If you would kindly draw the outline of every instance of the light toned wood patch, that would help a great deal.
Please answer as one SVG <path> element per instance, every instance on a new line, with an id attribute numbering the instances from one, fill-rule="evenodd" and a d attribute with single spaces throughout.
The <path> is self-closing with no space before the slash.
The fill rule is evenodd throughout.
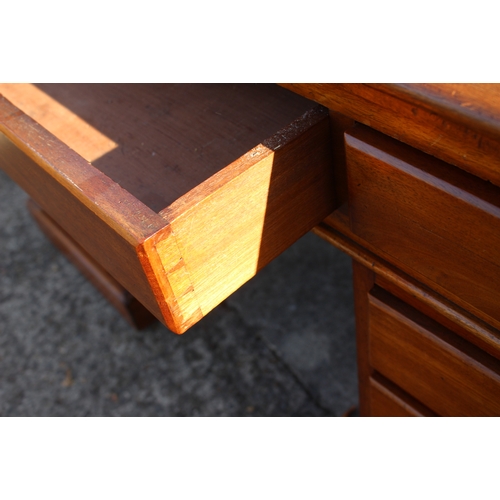
<path id="1" fill-rule="evenodd" d="M 205 198 L 202 203 L 187 212 L 172 222 L 171 227 L 179 243 L 179 248 L 189 269 L 193 285 L 200 300 L 200 306 L 204 315 L 257 273 L 259 262 L 274 154 L 267 149 L 267 156 L 252 167 Z"/>
<path id="2" fill-rule="evenodd" d="M 89 162 L 93 162 L 116 148 L 118 144 L 89 124 L 69 109 L 32 84 L 23 83 L 21 84 L 0 84 L 0 93 L 13 104 L 37 122 Z"/>

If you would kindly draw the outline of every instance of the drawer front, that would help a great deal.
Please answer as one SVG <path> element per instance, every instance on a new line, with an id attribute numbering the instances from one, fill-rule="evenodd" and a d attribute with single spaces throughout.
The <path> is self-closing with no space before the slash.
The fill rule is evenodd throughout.
<path id="1" fill-rule="evenodd" d="M 498 328 L 500 327 L 500 190 L 492 185 L 365 127 L 356 127 L 346 135 L 346 148 L 349 188 L 350 223 L 353 232 L 362 238 L 380 255 L 464 308 Z"/>
<path id="2" fill-rule="evenodd" d="M 376 287 L 370 292 L 368 301 L 369 329 L 369 364 L 377 371 L 433 411 L 442 416 L 500 416 L 500 363 L 496 360 L 468 343 L 437 323 L 388 293 Z"/>
<path id="3" fill-rule="evenodd" d="M 380 381 L 370 376 L 369 382 L 370 412 L 370 416 L 381 417 L 412 417 L 435 416 L 432 412 L 418 404 L 418 402 L 408 401 L 409 397 L 396 393 L 388 387 L 386 383 Z"/>

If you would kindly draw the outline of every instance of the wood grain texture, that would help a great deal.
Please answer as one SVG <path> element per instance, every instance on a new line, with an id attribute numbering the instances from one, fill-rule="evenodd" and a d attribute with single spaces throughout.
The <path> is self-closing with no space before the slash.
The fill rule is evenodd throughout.
<path id="1" fill-rule="evenodd" d="M 416 400 L 402 391 L 394 384 L 375 373 L 373 377 L 370 377 L 369 382 L 371 416 L 376 417 L 413 417 L 436 416 L 436 414 L 424 406 Z"/>
<path id="2" fill-rule="evenodd" d="M 368 294 L 373 287 L 375 282 L 375 274 L 369 269 L 363 266 L 354 259 L 352 263 L 353 270 L 354 304 L 355 308 L 356 324 L 357 363 L 358 373 L 359 399 L 359 412 L 361 417 L 370 416 L 372 415 L 370 388 L 370 378 L 373 374 L 373 370 L 370 364 L 369 345 L 369 317 L 368 310 L 369 306 L 368 299 Z"/>
<path id="3" fill-rule="evenodd" d="M 167 207 L 191 190 L 311 109 L 311 102 L 297 95 L 270 84 L 43 84 L 0 85 L 0 93 L 102 172 L 152 210 L 158 212 Z"/>
<path id="4" fill-rule="evenodd" d="M 322 223 L 315 227 L 313 231 L 319 236 L 346 253 L 363 266 L 375 272 L 375 282 L 383 288 L 407 302 L 425 314 L 431 317 L 467 340 L 500 360 L 500 331 L 494 328 L 425 285 L 410 276 L 377 255 L 377 249 L 356 235 L 350 229 L 345 206 L 343 210 L 337 210 Z"/>
<path id="5" fill-rule="evenodd" d="M 369 358 L 371 366 L 428 407 L 443 416 L 500 416 L 500 362 L 459 338 L 440 325 L 379 288 L 373 288 L 369 295 Z"/>
<path id="6" fill-rule="evenodd" d="M 159 319 L 163 318 L 135 250 L 138 243 L 164 226 L 164 220 L 141 204 L 129 194 L 40 126 L 0 96 L 0 167 L 88 253 L 122 285 L 128 290 Z"/>
<path id="7" fill-rule="evenodd" d="M 459 100 L 451 88 L 447 91 L 445 85 L 439 84 L 431 89 L 422 85 L 403 86 L 398 84 L 282 84 L 280 85 L 368 126 L 469 172 L 500 187 L 500 137 L 498 130 L 499 89 L 497 85 L 487 86 L 472 84 L 461 86 Z M 467 103 L 474 103 L 466 107 Z"/>
<path id="8" fill-rule="evenodd" d="M 140 330 L 148 326 L 157 319 L 134 297 L 124 288 L 82 248 L 51 218 L 30 198 L 27 205 L 32 216 L 46 236 L 102 294 L 133 327 Z"/>
<path id="9" fill-rule="evenodd" d="M 346 142 L 350 199 L 349 208 L 352 231 L 375 247 L 378 253 L 464 308 L 500 329 L 500 205 L 497 190 L 492 185 L 368 129 L 359 126 L 346 134 Z"/>
<path id="10" fill-rule="evenodd" d="M 500 136 L 500 84 L 496 83 L 491 84 L 435 83 L 424 83 L 416 84 L 400 83 L 398 84 L 370 84 L 371 87 L 378 88 L 385 92 L 411 102 L 417 101 L 430 110 L 449 120 L 454 120 L 476 130 L 495 137 Z"/>
<path id="11" fill-rule="evenodd" d="M 61 137 L 56 137 L 4 98 L 0 96 L 0 166 L 93 258 L 174 332 L 182 333 L 205 315 L 264 266 L 324 218 L 334 207 L 334 189 L 330 130 L 327 110 L 277 86 L 177 85 L 58 85 L 44 86 L 0 86 L 0 91 L 7 92 L 32 115 Z M 38 100 L 41 87 L 44 95 L 38 108 Z"/>
<path id="12" fill-rule="evenodd" d="M 334 185 L 332 177 L 328 116 L 324 109 L 316 108 L 269 140 L 258 146 L 160 213 L 168 222 L 176 245 L 161 247 L 160 242 L 153 244 L 161 260 L 170 263 L 164 267 L 169 280 L 181 280 L 178 285 L 196 302 L 202 314 L 205 315 L 327 215 L 334 207 Z M 179 257 L 170 257 L 171 252 Z"/>
<path id="13" fill-rule="evenodd" d="M 332 134 L 332 148 L 333 154 L 334 176 L 335 190 L 336 208 L 337 208 L 348 202 L 348 192 L 347 173 L 344 136 L 345 131 L 351 129 L 355 124 L 354 120 L 334 111 L 329 110 L 330 122 L 330 127 Z"/>

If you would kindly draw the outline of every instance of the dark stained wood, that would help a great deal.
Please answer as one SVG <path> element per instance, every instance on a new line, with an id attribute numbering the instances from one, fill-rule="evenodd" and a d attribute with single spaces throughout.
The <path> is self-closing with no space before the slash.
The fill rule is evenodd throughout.
<path id="1" fill-rule="evenodd" d="M 412 417 L 435 416 L 437 415 L 388 380 L 384 378 L 375 372 L 374 376 L 369 378 L 370 400 L 371 416 L 378 417 Z"/>
<path id="2" fill-rule="evenodd" d="M 157 320 L 143 305 L 124 288 L 82 248 L 30 198 L 27 205 L 32 216 L 47 237 L 103 295 L 134 328 L 141 330 Z"/>
<path id="3" fill-rule="evenodd" d="M 311 109 L 311 102 L 293 93 L 271 84 L 70 84 L 7 85 L 0 85 L 0 92 L 14 104 L 140 201 L 156 212 L 167 207 L 191 190 Z"/>
<path id="4" fill-rule="evenodd" d="M 201 311 L 205 314 L 310 229 L 334 208 L 334 200 L 330 150 L 321 145 L 329 144 L 328 114 L 314 111 L 303 124 L 304 129 L 296 124 L 280 136 L 280 145 L 268 141 L 209 180 L 161 213 L 168 220 L 176 238 L 176 248 L 164 246 L 159 253 L 165 255 L 180 252 L 189 283 L 181 272 L 183 287 L 194 289 Z M 174 257 L 166 257 L 165 268 L 174 268 L 176 275 L 181 271 L 176 267 L 179 261 Z"/>
<path id="5" fill-rule="evenodd" d="M 26 116 L 0 96 L 0 167 L 88 253 L 122 285 L 128 290 L 132 290 L 135 297 L 160 320 L 163 316 L 137 256 L 136 247 L 141 240 L 165 226 L 162 218 L 141 204 L 133 197 Z"/>
<path id="6" fill-rule="evenodd" d="M 375 282 L 375 274 L 370 270 L 353 260 L 352 264 L 353 268 L 354 299 L 356 322 L 357 367 L 358 371 L 359 401 L 359 412 L 361 417 L 366 416 L 371 416 L 372 412 L 371 406 L 370 387 L 369 381 L 374 372 L 369 361 L 369 332 L 368 295 Z"/>
<path id="7" fill-rule="evenodd" d="M 347 215 L 342 210 L 338 210 L 321 224 L 315 227 L 313 231 L 321 237 L 346 253 L 363 266 L 374 271 L 376 283 L 442 324 L 467 340 L 500 360 L 500 332 L 486 323 L 405 273 L 393 265 L 376 255 L 376 249 L 354 234 L 350 229 Z"/>
<path id="8" fill-rule="evenodd" d="M 377 249 L 377 253 L 461 306 L 496 327 L 500 328 L 500 264 L 498 260 L 500 244 L 500 201 L 496 187 L 415 150 L 364 127 L 357 127 L 346 134 L 346 142 L 350 200 L 349 204 L 350 222 L 353 232 Z"/>
<path id="9" fill-rule="evenodd" d="M 344 135 L 345 131 L 353 127 L 355 124 L 354 120 L 334 111 L 330 110 L 330 127 L 332 135 L 333 167 L 334 175 L 336 209 L 348 201 L 348 190 Z"/>
<path id="10" fill-rule="evenodd" d="M 173 330 L 181 334 L 316 223 L 315 232 L 353 257 L 361 415 L 500 415 L 500 85 L 423 84 L 285 84 L 287 88 L 330 108 L 326 111 L 277 86 L 115 85 L 58 85 L 0 85 L 16 106 L 0 98 L 0 164 L 54 219 L 124 286 L 129 285 L 145 304 Z M 19 108 L 43 126 L 30 121 Z"/>
<path id="11" fill-rule="evenodd" d="M 334 129 L 336 116 L 343 116 L 372 128 L 357 127 L 346 135 L 346 156 L 349 196 L 346 201 L 341 188 L 336 197 L 340 206 L 313 231 L 352 256 L 355 262 L 355 290 L 357 306 L 358 342 L 360 369 L 360 403 L 366 415 L 432 414 L 425 404 L 444 415 L 465 415 L 498 414 L 499 395 L 500 323 L 500 175 L 500 85 L 428 84 L 284 84 L 283 86 L 328 107 Z M 336 163 L 336 178 L 341 178 L 342 160 Z M 335 151 L 335 158 L 341 158 L 343 152 Z"/>
<path id="12" fill-rule="evenodd" d="M 417 100 L 423 106 L 444 118 L 466 125 L 470 128 L 490 135 L 494 138 L 500 134 L 500 84 L 496 83 L 491 84 L 435 83 L 422 83 L 416 84 L 400 83 L 398 84 L 368 84 L 372 87 L 381 89 L 385 92 L 406 100 L 411 103 Z"/>
<path id="13" fill-rule="evenodd" d="M 376 284 L 382 288 L 427 316 L 433 319 L 442 325 L 486 352 L 500 360 L 500 332 L 486 323 L 471 315 L 443 297 L 431 292 L 420 290 L 416 293 L 410 292 L 409 287 L 400 286 L 393 281 L 388 280 L 385 276 L 377 274 L 376 279 Z M 463 320 L 467 317 L 467 323 Z M 423 285 L 419 284 L 422 289 Z"/>
<path id="14" fill-rule="evenodd" d="M 437 323 L 376 286 L 369 294 L 369 362 L 372 367 L 441 416 L 500 416 L 500 362 L 465 341 Z"/>
<path id="15" fill-rule="evenodd" d="M 17 107 L 0 96 L 0 168 L 4 169 L 81 247 L 175 333 L 184 332 L 332 211 L 335 205 L 330 129 L 327 110 L 275 85 L 56 85 L 0 85 L 0 92 L 4 92 L 40 123 L 33 121 Z"/>
<path id="16" fill-rule="evenodd" d="M 438 85 L 431 90 L 419 85 L 407 86 L 380 84 L 280 84 L 283 86 L 370 127 L 443 160 L 494 184 L 500 187 L 500 136 L 497 131 L 498 127 L 499 92 L 498 86 L 466 85 L 461 87 L 460 101 L 458 105 L 451 91 L 444 100 L 446 86 Z M 472 107 L 459 104 L 473 103 Z M 442 89 L 440 96 L 437 89 Z"/>

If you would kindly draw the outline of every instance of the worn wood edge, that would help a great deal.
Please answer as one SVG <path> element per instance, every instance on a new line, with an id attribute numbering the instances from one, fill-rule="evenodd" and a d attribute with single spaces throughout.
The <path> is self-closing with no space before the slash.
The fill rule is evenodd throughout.
<path id="1" fill-rule="evenodd" d="M 157 320 L 155 316 L 150 312 L 116 280 L 62 228 L 35 202 L 30 198 L 27 203 L 28 210 L 43 233 L 80 272 L 133 327 L 140 330 Z"/>
<path id="2" fill-rule="evenodd" d="M 465 272 L 472 262 L 482 281 L 474 285 L 477 291 L 486 289 L 494 293 L 495 289 L 487 288 L 484 284 L 500 270 L 493 248 L 498 237 L 495 227 L 500 215 L 500 207 L 498 203 L 498 189 L 486 182 L 458 169 L 453 175 L 453 167 L 393 140 L 363 126 L 359 126 L 345 134 L 345 143 L 353 163 L 351 173 L 366 178 L 372 172 L 380 174 L 377 178 L 387 180 L 387 175 L 395 175 L 387 192 L 392 189 L 393 184 L 403 187 L 407 183 L 413 193 L 419 187 L 426 186 L 419 199 L 413 199 L 414 210 L 407 211 L 408 205 L 400 206 L 400 210 L 388 210 L 385 215 L 378 214 L 377 220 L 387 217 L 401 227 L 418 227 L 419 232 L 426 235 L 442 246 L 451 244 L 460 249 L 460 267 L 451 276 L 460 276 L 460 272 Z M 363 225 L 363 216 L 357 213 L 356 208 L 362 209 L 366 204 L 353 202 L 349 210 L 351 214 L 349 236 L 356 241 L 355 235 L 371 250 L 440 294 L 499 330 L 500 322 L 497 316 L 497 304 L 490 292 L 486 297 L 491 297 L 481 302 L 472 299 L 478 294 L 466 298 L 465 290 L 455 290 L 452 282 L 441 283 L 423 269 L 408 264 L 408 254 L 398 255 L 393 251 L 395 247 L 383 249 L 376 244 L 368 232 L 374 225 Z M 465 226 L 478 227 L 484 224 L 483 236 L 489 234 L 493 247 L 482 250 L 477 247 L 477 239 L 469 237 L 457 238 L 457 232 L 450 232 L 424 209 L 416 215 L 422 205 L 421 201 L 428 193 L 430 205 L 447 199 L 447 206 L 456 207 L 456 213 L 461 213 Z M 382 207 L 391 207 L 392 194 L 382 193 L 382 202 L 378 193 L 378 200 L 369 199 L 370 190 L 365 189 L 358 198 L 368 197 L 365 203 L 372 204 L 373 211 L 365 212 L 365 217 Z M 481 273 L 486 267 L 494 274 Z M 411 154 L 411 162 L 407 161 L 406 153 Z M 358 200 L 353 190 L 353 200 Z M 371 170 L 364 169 L 370 163 Z M 374 145 L 378 142 L 377 134 L 381 144 Z"/>
<path id="3" fill-rule="evenodd" d="M 186 194 L 158 213 L 162 217 L 170 224 L 179 218 L 184 216 L 191 211 L 196 209 L 200 203 L 204 202 L 209 198 L 217 195 L 218 191 L 229 184 L 252 168 L 258 163 L 272 155 L 273 151 L 260 144 L 247 153 L 230 164 L 191 190 Z"/>
<path id="4" fill-rule="evenodd" d="M 207 198 L 207 193 L 214 193 L 226 184 L 230 182 L 276 151 L 292 142 L 299 137 L 308 129 L 322 121 L 328 119 L 328 110 L 322 106 L 314 103 L 314 107 L 266 140 L 259 144 L 239 158 L 213 175 L 167 207 L 158 213 L 171 224 L 177 217 L 185 214 Z"/>
<path id="5" fill-rule="evenodd" d="M 185 264 L 175 237 L 172 233 L 171 227 L 167 226 L 161 231 L 141 243 L 137 248 L 139 258 L 164 318 L 164 322 L 171 331 L 177 334 L 183 334 L 203 317 L 193 286 L 179 296 L 175 292 L 175 288 L 179 283 L 179 279 L 176 280 L 176 271 L 185 270 Z M 167 242 L 173 258 L 176 262 L 166 269 L 161 257 L 158 247 L 163 242 Z M 187 316 L 183 308 L 183 299 L 193 301 L 190 309 L 191 313 Z"/>
<path id="6" fill-rule="evenodd" d="M 163 229 L 166 224 L 165 220 L 144 205 L 56 138 L 1 96 L 0 97 L 0 137 L 23 155 L 53 181 L 55 185 L 67 192 L 76 203 L 87 209 L 114 233 L 131 247 L 138 261 L 138 265 L 142 273 L 148 268 L 140 248 L 143 241 L 148 237 Z M 154 289 L 149 291 L 151 298 L 149 308 L 157 318 L 165 320 L 166 314 L 161 296 Z M 37 153 L 37 148 L 46 149 L 50 143 L 50 154 L 43 156 Z M 150 274 L 144 275 L 147 286 L 151 288 Z M 115 202 L 125 212 L 125 216 L 114 207 Z M 98 193 L 91 194 L 97 185 Z M 73 183 L 73 175 L 79 182 Z"/>
<path id="7" fill-rule="evenodd" d="M 457 198 L 461 201 L 500 219 L 500 199 L 497 188 L 490 183 L 484 181 L 435 157 L 431 156 L 404 143 L 397 141 L 366 126 L 359 124 L 344 133 L 344 142 L 346 150 L 354 150 L 356 154 L 362 153 L 378 162 L 382 162 L 407 175 L 446 194 Z M 411 156 L 410 162 L 406 159 Z"/>
<path id="8" fill-rule="evenodd" d="M 131 244 L 139 243 L 165 226 L 163 219 L 91 164 L 12 104 L 0 94 L 0 131 L 4 136 L 44 170 L 83 204 Z M 118 211 L 115 206 L 121 207 Z"/>
<path id="9" fill-rule="evenodd" d="M 257 203 L 252 203 L 249 199 L 243 217 L 233 208 L 238 205 L 227 201 L 240 192 L 243 185 L 246 189 L 264 174 L 269 171 L 273 161 L 274 152 L 269 151 L 253 162 L 252 166 L 212 192 L 199 204 L 179 216 L 170 224 L 178 242 L 178 247 L 181 251 L 188 276 L 193 273 L 196 291 L 201 294 L 199 305 L 204 315 L 208 314 L 213 308 L 235 291 L 258 272 L 257 261 L 247 260 L 246 252 L 255 249 L 256 240 L 249 237 L 254 230 L 259 228 L 262 221 L 257 218 L 251 220 L 249 224 L 241 224 L 241 218 L 259 214 L 261 206 L 258 186 L 254 186 Z M 222 206 L 223 213 L 217 214 L 217 224 L 212 226 L 209 221 L 201 228 L 197 228 L 199 248 L 203 248 L 208 257 L 201 262 L 192 254 L 193 240 L 185 230 L 191 226 L 190 219 L 204 219 L 208 214 L 213 213 L 213 208 Z M 232 229 L 231 240 L 224 249 L 219 248 L 228 228 Z M 241 247 L 243 243 L 242 253 L 236 254 L 230 251 L 237 245 Z M 227 260 L 217 258 L 221 251 L 228 256 Z M 207 291 L 207 282 L 212 284 Z M 163 260 L 171 260 L 167 255 Z M 170 267 L 176 263 L 172 263 L 165 267 Z M 217 257 L 214 263 L 213 256 Z"/>
<path id="10" fill-rule="evenodd" d="M 264 264 L 259 259 L 259 266 L 252 269 L 250 276 L 246 261 L 233 262 L 234 254 L 229 252 L 228 268 L 221 275 L 208 263 L 200 264 L 198 257 L 192 258 L 190 238 L 186 228 L 191 226 L 190 219 L 206 216 L 207 207 L 224 205 L 232 192 L 241 193 L 241 186 L 247 186 L 248 176 L 260 175 L 272 165 L 273 156 L 282 149 L 286 154 L 301 144 L 299 140 L 309 133 L 307 140 L 318 141 L 320 136 L 329 137 L 328 110 L 316 104 L 313 109 L 263 143 L 257 146 L 162 211 L 162 215 L 168 223 L 167 227 L 147 239 L 141 244 L 138 252 L 144 268 L 164 315 L 168 328 L 177 333 L 183 333 L 254 275 Z M 209 254 L 217 255 L 218 239 L 204 238 L 202 244 Z M 235 242 L 242 242 L 251 228 L 241 224 L 238 217 L 235 222 L 241 230 Z M 207 297 L 207 283 L 211 283 L 218 276 L 214 291 Z M 323 218 L 333 207 L 333 202 L 324 211 Z M 326 163 L 322 162 L 318 170 L 326 170 Z M 302 165 L 306 157 L 303 153 L 299 161 Z M 329 149 L 329 142 L 325 140 L 324 149 Z M 232 220 L 230 214 L 223 213 L 224 217 Z M 259 203 L 253 207 L 258 211 Z M 227 209 L 233 209 L 232 203 Z"/>
<path id="11" fill-rule="evenodd" d="M 402 410 L 408 412 L 407 416 L 418 417 L 437 417 L 438 415 L 427 407 L 414 398 L 398 386 L 378 372 L 376 370 L 369 379 L 371 406 L 373 409 L 373 395 L 372 390 L 374 389 L 378 391 L 386 397 L 391 400 L 392 403 L 400 406 Z M 383 415 L 386 416 L 393 416 L 391 415 Z"/>
<path id="12" fill-rule="evenodd" d="M 500 164 L 497 153 L 491 153 L 492 147 L 497 152 L 500 148 L 500 137 L 489 134 L 477 140 L 486 144 L 491 151 L 483 152 L 477 157 L 464 155 L 461 146 L 461 141 L 456 137 L 467 135 L 468 128 L 466 123 L 455 120 L 439 119 L 435 111 L 431 111 L 425 103 L 420 106 L 414 105 L 406 100 L 392 94 L 384 87 L 383 91 L 367 84 L 296 84 L 284 83 L 279 85 L 330 108 L 393 138 L 441 159 L 476 176 L 500 186 Z M 420 136 L 426 127 L 422 124 L 424 120 L 416 121 L 417 116 L 411 114 L 417 109 L 428 117 L 433 117 L 435 122 L 433 131 L 436 138 L 432 143 Z M 395 118 L 379 120 L 379 115 L 393 114 L 398 104 L 406 107 L 406 115 L 399 113 L 398 122 L 404 121 L 409 125 L 405 127 L 397 126 L 390 121 Z M 440 143 L 447 142 L 453 145 L 443 148 Z M 469 141 L 466 147 L 470 147 L 475 137 Z"/>
<path id="13" fill-rule="evenodd" d="M 471 315 L 445 298 L 432 291 L 422 284 L 416 282 L 411 278 L 384 261 L 325 223 L 321 223 L 313 229 L 314 233 L 346 253 L 362 265 L 384 278 L 389 282 L 402 289 L 433 309 L 446 318 L 458 324 L 468 334 L 467 339 L 479 347 L 484 349 L 490 354 L 496 357 L 500 356 L 500 332 L 488 325 L 478 318 Z"/>
<path id="14" fill-rule="evenodd" d="M 420 84 L 385 83 L 383 84 L 364 84 L 391 95 L 414 105 L 425 107 L 431 112 L 436 113 L 447 119 L 489 135 L 493 138 L 497 138 L 500 134 L 500 121 L 497 116 L 491 115 L 486 115 L 468 107 L 457 104 L 454 100 L 441 96 Z"/>

